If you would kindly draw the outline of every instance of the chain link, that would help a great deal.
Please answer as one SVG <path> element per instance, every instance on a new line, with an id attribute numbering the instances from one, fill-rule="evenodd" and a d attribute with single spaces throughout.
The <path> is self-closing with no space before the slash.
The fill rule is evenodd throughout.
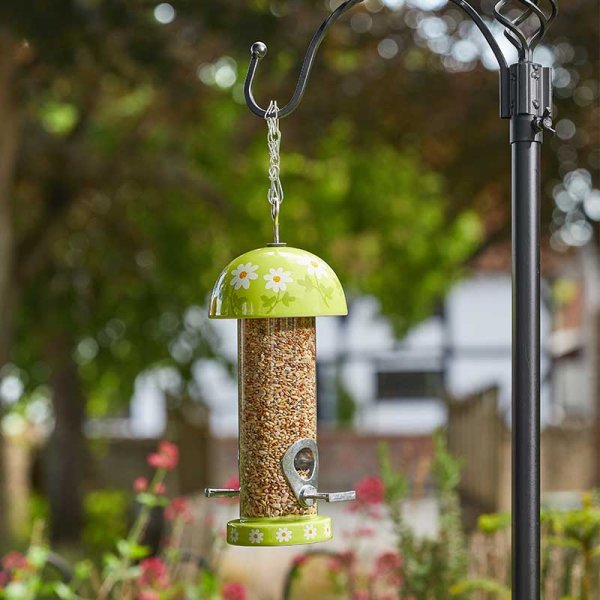
<path id="1" fill-rule="evenodd" d="M 270 162 L 268 174 L 270 182 L 270 187 L 267 195 L 271 208 L 271 213 L 273 221 L 273 233 L 274 243 L 280 243 L 279 234 L 279 218 L 280 206 L 283 200 L 284 195 L 280 178 L 280 151 L 281 133 L 279 127 L 279 109 L 276 101 L 271 101 L 265 115 L 268 129 L 267 140 L 269 152 L 269 158 Z"/>

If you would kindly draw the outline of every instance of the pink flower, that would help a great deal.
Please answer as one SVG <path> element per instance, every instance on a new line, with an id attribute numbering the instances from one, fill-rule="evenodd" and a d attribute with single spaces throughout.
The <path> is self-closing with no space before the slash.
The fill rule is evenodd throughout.
<path id="1" fill-rule="evenodd" d="M 352 600 L 369 600 L 369 595 L 367 591 L 363 590 L 355 590 L 352 596 Z"/>
<path id="2" fill-rule="evenodd" d="M 329 570 L 333 573 L 338 573 L 342 571 L 344 567 L 344 562 L 343 558 L 337 557 L 332 557 L 328 562 L 328 566 Z"/>
<path id="3" fill-rule="evenodd" d="M 160 597 L 158 592 L 151 590 L 143 590 L 137 595 L 137 599 L 135 600 L 159 600 Z"/>
<path id="4" fill-rule="evenodd" d="M 138 493 L 144 492 L 147 490 L 148 484 L 148 480 L 144 477 L 139 477 L 134 480 L 133 486 L 134 490 Z"/>
<path id="5" fill-rule="evenodd" d="M 156 557 L 144 559 L 140 564 L 141 572 L 137 579 L 137 582 L 140 587 L 151 586 L 161 588 L 165 588 L 169 586 L 169 576 L 167 567 L 161 559 Z"/>
<path id="6" fill-rule="evenodd" d="M 223 585 L 221 590 L 222 600 L 247 600 L 247 591 L 244 585 L 240 583 L 236 582 L 228 582 Z"/>
<path id="7" fill-rule="evenodd" d="M 298 568 L 302 566 L 306 561 L 308 557 L 307 555 L 301 555 L 303 554 L 295 556 L 292 560 L 292 563 L 293 567 Z"/>
<path id="8" fill-rule="evenodd" d="M 204 518 L 204 522 L 206 526 L 207 527 L 211 529 L 214 527 L 215 523 L 215 516 L 211 513 L 207 513 Z"/>
<path id="9" fill-rule="evenodd" d="M 236 475 L 229 477 L 225 482 L 223 487 L 226 489 L 239 489 L 240 483 L 239 484 L 239 479 Z"/>
<path id="10" fill-rule="evenodd" d="M 383 481 L 378 476 L 371 476 L 363 479 L 356 483 L 355 487 L 358 502 L 369 505 L 383 504 L 384 500 L 385 489 Z"/>
<path id="11" fill-rule="evenodd" d="M 163 482 L 159 482 L 155 485 L 154 489 L 154 493 L 158 495 L 163 495 L 166 491 L 166 486 Z"/>
<path id="12" fill-rule="evenodd" d="M 372 537 L 374 536 L 376 532 L 374 528 L 368 527 L 359 527 L 355 529 L 353 538 L 354 537 Z"/>
<path id="13" fill-rule="evenodd" d="M 342 561 L 346 564 L 348 568 L 352 568 L 354 565 L 356 561 L 356 555 L 353 550 L 349 550 L 344 552 L 340 552 L 338 555 L 341 561 Z"/>
<path id="14" fill-rule="evenodd" d="M 148 457 L 148 464 L 154 468 L 159 468 L 167 470 L 172 470 L 177 466 L 179 458 L 179 451 L 176 445 L 167 441 L 162 441 L 159 445 L 158 452 L 150 454 Z"/>
<path id="15" fill-rule="evenodd" d="M 381 554 L 377 557 L 375 565 L 375 569 L 379 572 L 384 572 L 392 570 L 396 570 L 400 568 L 402 561 L 401 557 L 396 552 L 388 551 Z"/>
<path id="16" fill-rule="evenodd" d="M 23 554 L 19 552 L 14 551 L 9 553 L 2 558 L 2 566 L 7 570 L 11 570 L 26 569 L 29 567 L 29 563 L 27 559 Z"/>
<path id="17" fill-rule="evenodd" d="M 10 579 L 9 573 L 5 571 L 0 571 L 0 590 L 2 589 L 9 583 Z"/>
<path id="18" fill-rule="evenodd" d="M 378 556 L 375 562 L 373 574 L 373 577 L 379 580 L 382 580 L 391 585 L 398 586 L 401 584 L 401 578 L 399 572 L 402 561 L 401 556 L 394 552 L 389 551 L 383 553 Z"/>
<path id="19" fill-rule="evenodd" d="M 164 515 L 167 520 L 181 519 L 185 522 L 191 522 L 193 518 L 188 502 L 184 497 L 179 497 L 173 499 L 164 511 Z"/>
<path id="20" fill-rule="evenodd" d="M 231 476 L 224 482 L 223 488 L 228 489 L 239 489 L 240 485 L 239 478 L 236 476 Z M 219 498 L 218 501 L 221 504 L 228 504 L 235 503 L 239 500 L 236 496 L 231 498 Z"/>

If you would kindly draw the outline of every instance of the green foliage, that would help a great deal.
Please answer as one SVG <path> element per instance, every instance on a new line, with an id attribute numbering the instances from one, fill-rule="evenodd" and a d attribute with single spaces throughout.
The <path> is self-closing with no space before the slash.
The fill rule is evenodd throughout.
<path id="1" fill-rule="evenodd" d="M 478 592 L 483 592 L 501 600 L 510 600 L 511 596 L 511 590 L 506 586 L 492 580 L 483 578 L 475 578 L 460 582 L 452 586 L 450 591 L 453 596 L 458 596 L 468 598 L 472 594 Z"/>
<path id="2" fill-rule="evenodd" d="M 448 591 L 465 580 L 467 569 L 467 551 L 462 527 L 460 506 L 457 489 L 460 478 L 460 464 L 449 455 L 443 436 L 439 431 L 434 437 L 435 457 L 432 469 L 438 487 L 440 504 L 439 533 L 435 539 L 418 538 L 403 518 L 400 503 L 405 498 L 409 488 L 407 480 L 391 467 L 388 453 L 384 450 L 380 450 L 381 469 L 382 477 L 386 487 L 386 499 L 398 538 L 398 551 L 402 559 L 400 574 L 402 584 L 399 591 L 401 599 L 432 600 L 445 600 L 448 596 Z M 459 597 L 465 597 L 467 588 L 456 587 L 455 594 Z"/>
<path id="3" fill-rule="evenodd" d="M 576 509 L 564 510 L 545 508 L 541 512 L 542 534 L 542 563 L 541 567 L 542 592 L 549 588 L 561 590 L 561 599 L 576 598 L 580 600 L 594 600 L 600 592 L 600 499 L 594 491 L 582 495 L 582 506 Z M 455 590 L 487 591 L 509 596 L 509 569 L 506 567 L 507 581 L 495 581 L 486 577 L 479 577 L 459 582 Z M 496 536 L 510 527 L 510 512 L 479 516 L 479 529 L 493 542 Z M 510 560 L 508 555 L 505 559 L 508 568 Z"/>
<path id="4" fill-rule="evenodd" d="M 478 517 L 478 526 L 479 530 L 486 534 L 491 535 L 496 533 L 496 532 L 504 530 L 510 527 L 511 521 L 511 517 L 510 513 L 503 512 L 505 513 L 489 514 L 483 514 Z"/>
<path id="5" fill-rule="evenodd" d="M 336 408 L 337 412 L 336 419 L 337 424 L 342 428 L 351 428 L 353 425 L 356 412 L 356 404 L 352 395 L 346 387 L 338 373 L 336 380 L 336 397 L 337 401 Z"/>
<path id="6" fill-rule="evenodd" d="M 447 198 L 441 178 L 426 168 L 412 149 L 399 149 L 374 141 L 367 147 L 356 148 L 352 127 L 340 119 L 332 123 L 319 140 L 312 156 L 286 151 L 286 144 L 282 144 L 282 179 L 286 195 L 280 216 L 282 238 L 289 243 L 311 250 L 325 258 L 335 268 L 350 295 L 373 294 L 379 299 L 383 311 L 393 322 L 399 333 L 430 314 L 452 282 L 459 276 L 464 261 L 481 239 L 481 230 L 477 216 L 472 211 L 460 211 L 450 218 Z M 265 150 L 262 136 L 249 145 L 243 159 L 236 159 L 230 140 L 235 139 L 237 119 L 224 120 L 210 140 L 205 132 L 195 131 L 193 153 L 202 164 L 211 163 L 214 169 L 213 185 L 230 201 L 235 222 L 228 216 L 224 225 L 222 247 L 234 247 L 238 253 L 269 240 L 271 227 L 264 195 L 264 172 Z M 218 169 L 214 162 L 214 155 L 228 157 L 226 170 Z M 307 280 L 303 284 L 311 287 L 314 282 Z"/>
<path id="7" fill-rule="evenodd" d="M 83 534 L 83 540 L 89 552 L 96 556 L 103 554 L 114 547 L 115 540 L 124 536 L 127 530 L 130 499 L 130 495 L 118 490 L 98 490 L 87 494 L 84 500 L 84 508 L 85 522 Z"/>
<path id="8" fill-rule="evenodd" d="M 380 443 L 378 447 L 378 454 L 381 478 L 384 484 L 385 501 L 394 517 L 394 525 L 403 525 L 401 519 L 401 504 L 406 498 L 409 492 L 409 484 L 408 480 L 402 472 L 394 469 L 391 463 L 388 445 L 384 443 Z"/>
<path id="9" fill-rule="evenodd" d="M 593 600 L 600 591 L 600 500 L 595 492 L 583 495 L 581 508 L 565 511 L 545 509 L 542 513 L 542 522 L 544 529 L 544 554 L 547 555 L 553 548 L 558 550 L 562 553 L 565 566 L 562 584 L 564 596 L 579 594 L 580 600 Z M 576 589 L 574 575 L 578 567 L 583 572 L 580 589 Z M 548 568 L 542 570 L 544 576 L 548 577 Z"/>

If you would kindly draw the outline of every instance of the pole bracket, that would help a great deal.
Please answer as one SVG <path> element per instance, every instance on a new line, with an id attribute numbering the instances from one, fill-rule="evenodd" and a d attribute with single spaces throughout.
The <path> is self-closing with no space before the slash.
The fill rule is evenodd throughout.
<path id="1" fill-rule="evenodd" d="M 517 141 L 524 141 L 541 142 L 543 138 L 542 133 L 546 131 L 554 133 L 552 118 L 552 69 L 536 63 L 526 62 L 518 62 L 509 67 L 510 76 L 509 95 L 510 101 L 511 133 L 511 143 Z"/>
<path id="2" fill-rule="evenodd" d="M 536 63 L 526 62 L 519 62 L 510 66 L 510 108 L 511 116 L 522 115 L 531 115 L 544 118 L 552 116 L 552 78 L 551 69 Z"/>

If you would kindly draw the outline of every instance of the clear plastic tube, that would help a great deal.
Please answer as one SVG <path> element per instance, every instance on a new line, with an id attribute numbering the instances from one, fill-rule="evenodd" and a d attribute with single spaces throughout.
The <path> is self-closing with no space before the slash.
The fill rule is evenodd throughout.
<path id="1" fill-rule="evenodd" d="M 316 507 L 304 508 L 297 501 L 282 471 L 281 460 L 287 449 L 295 442 L 304 438 L 316 439 L 316 333 L 314 316 L 296 318 L 244 319 L 238 321 L 239 393 L 239 458 L 240 480 L 240 518 L 279 517 L 316 514 Z"/>

